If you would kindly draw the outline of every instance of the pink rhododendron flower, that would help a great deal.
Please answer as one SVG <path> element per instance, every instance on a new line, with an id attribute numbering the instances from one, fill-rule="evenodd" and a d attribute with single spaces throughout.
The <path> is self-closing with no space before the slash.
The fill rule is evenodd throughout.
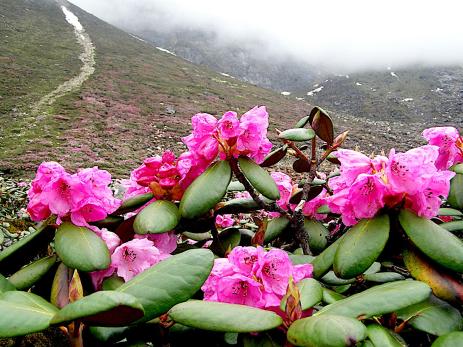
<path id="1" fill-rule="evenodd" d="M 234 225 L 234 219 L 233 219 L 231 214 L 226 214 L 222 215 L 217 215 L 216 218 L 215 223 L 218 227 L 222 228 L 226 228 L 230 227 Z"/>
<path id="2" fill-rule="evenodd" d="M 439 154 L 435 164 L 439 170 L 445 170 L 457 163 L 463 162 L 463 139 L 459 134 L 457 129 L 453 127 L 433 127 L 423 131 L 422 135 L 427 140 L 430 145 L 434 145 L 439 147 Z"/>
<path id="3" fill-rule="evenodd" d="M 134 239 L 118 246 L 115 250 L 111 257 L 111 265 L 117 268 L 117 275 L 121 277 L 126 281 L 128 281 L 138 274 L 169 256 L 168 254 L 163 254 L 155 247 L 153 242 L 145 238 L 143 239 Z"/>
<path id="4" fill-rule="evenodd" d="M 220 120 L 211 115 L 202 113 L 193 116 L 192 121 L 193 133 L 181 139 L 185 144 L 196 160 L 210 163 L 219 155 L 222 160 L 231 157 L 248 156 L 258 163 L 262 162 L 264 158 L 269 152 L 272 146 L 271 142 L 267 139 L 268 115 L 264 106 L 256 107 L 243 114 L 239 119 L 235 112 L 229 111 L 224 114 Z"/>
<path id="5" fill-rule="evenodd" d="M 158 156 L 146 158 L 141 166 L 131 172 L 131 178 L 127 185 L 126 198 L 149 192 L 153 193 L 155 199 L 163 199 L 177 201 L 181 199 L 184 191 L 194 179 L 200 175 L 207 167 L 209 163 L 195 158 L 191 152 L 182 153 L 177 159 L 171 151 L 165 151 L 162 156 Z"/>
<path id="6" fill-rule="evenodd" d="M 69 219 L 75 224 L 81 226 L 89 226 L 88 222 L 104 219 L 109 214 L 115 211 L 120 204 L 120 200 L 114 198 L 112 191 L 108 186 L 111 182 L 111 177 L 107 171 L 97 169 L 97 167 L 81 170 L 77 173 L 72 175 L 68 173 L 58 164 L 53 162 L 43 163 L 39 166 L 36 177 L 32 182 L 28 195 L 30 200 L 28 206 L 28 212 L 33 220 L 38 221 L 45 219 L 51 214 L 56 214 L 58 224 L 64 219 Z"/>
<path id="7" fill-rule="evenodd" d="M 317 196 L 309 201 L 307 201 L 304 205 L 302 210 L 304 215 L 310 217 L 314 218 L 318 220 L 322 220 L 326 218 L 327 216 L 328 215 L 324 214 L 317 213 L 317 211 L 321 206 L 329 204 L 328 203 L 328 194 L 326 190 L 327 189 L 323 189 L 321 193 Z"/>
<path id="8" fill-rule="evenodd" d="M 432 145 L 428 145 L 412 149 L 404 153 L 396 153 L 394 149 L 390 150 L 389 159 L 381 155 L 371 159 L 361 154 L 357 154 L 352 151 L 343 150 L 337 155 L 341 162 L 341 175 L 330 180 L 329 185 L 334 194 L 326 199 L 332 212 L 341 214 L 344 225 L 352 225 L 357 223 L 360 219 L 373 217 L 384 207 L 392 208 L 403 203 L 406 207 L 420 216 L 430 218 L 434 217 L 437 213 L 441 203 L 441 199 L 446 197 L 449 193 L 450 179 L 455 175 L 451 171 L 439 170 L 437 162 L 440 156 L 439 147 Z"/>
<path id="9" fill-rule="evenodd" d="M 291 197 L 293 189 L 293 185 L 291 177 L 281 172 L 272 172 L 271 175 L 277 186 L 280 194 L 280 198 L 276 202 L 278 206 L 284 210 L 288 210 L 289 201 Z"/>
<path id="10" fill-rule="evenodd" d="M 286 292 L 289 278 L 292 274 L 292 264 L 287 253 L 279 249 L 271 249 L 271 250 L 263 254 L 258 259 L 258 268 L 255 274 L 262 280 L 265 290 L 275 294 L 283 296 Z"/>
<path id="11" fill-rule="evenodd" d="M 216 259 L 211 274 L 202 287 L 204 294 L 204 300 L 233 303 L 263 308 L 284 314 L 279 308 L 282 297 L 286 294 L 290 276 L 292 276 L 296 283 L 305 278 L 310 278 L 312 274 L 312 265 L 308 264 L 293 266 L 287 253 L 278 249 L 272 249 L 267 252 L 261 247 L 244 247 L 238 246 L 233 249 L 226 259 Z"/>
<path id="12" fill-rule="evenodd" d="M 167 233 L 139 235 L 137 234 L 133 237 L 136 239 L 147 239 L 153 242 L 154 246 L 162 253 L 170 253 L 174 251 L 177 247 L 178 236 L 173 232 L 165 232 Z"/>

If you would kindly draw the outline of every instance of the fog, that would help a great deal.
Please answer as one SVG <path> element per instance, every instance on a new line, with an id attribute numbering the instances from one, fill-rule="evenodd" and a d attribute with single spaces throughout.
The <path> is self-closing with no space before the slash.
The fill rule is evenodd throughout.
<path id="1" fill-rule="evenodd" d="M 459 1 L 371 0 L 352 1 L 338 0 L 313 1 L 307 0 L 287 0 L 283 1 L 243 0 L 226 1 L 220 0 L 70 0 L 76 5 L 110 23 L 134 32 L 146 30 L 174 30 L 180 28 L 207 30 L 216 33 L 222 42 L 260 42 L 269 55 L 290 55 L 314 65 L 321 65 L 337 71 L 349 72 L 353 70 L 395 68 L 414 64 L 429 65 L 463 65 L 463 26 L 461 22 L 463 3 Z"/>

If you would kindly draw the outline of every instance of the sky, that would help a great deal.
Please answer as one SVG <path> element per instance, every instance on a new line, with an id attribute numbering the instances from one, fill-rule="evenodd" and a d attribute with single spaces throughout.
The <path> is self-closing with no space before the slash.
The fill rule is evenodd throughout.
<path id="1" fill-rule="evenodd" d="M 383 69 L 391 66 L 395 68 L 416 64 L 429 65 L 463 65 L 463 25 L 461 21 L 463 2 L 456 0 L 422 1 L 410 0 L 318 0 L 279 0 L 141 0 L 70 0 L 76 5 L 110 23 L 121 26 L 133 32 L 138 30 L 162 28 L 167 31 L 175 27 L 212 30 L 225 42 L 257 40 L 263 42 L 269 54 L 288 54 L 311 64 L 320 65 L 344 72 L 368 69 Z"/>

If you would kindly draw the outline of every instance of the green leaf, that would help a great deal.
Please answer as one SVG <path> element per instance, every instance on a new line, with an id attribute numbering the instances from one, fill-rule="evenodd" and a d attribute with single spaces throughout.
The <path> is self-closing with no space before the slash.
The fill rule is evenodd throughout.
<path id="1" fill-rule="evenodd" d="M 203 249 L 189 250 L 179 254 L 172 256 L 139 274 L 117 289 L 120 291 L 135 296 L 141 303 L 145 311 L 144 321 L 152 319 L 166 312 L 173 306 L 190 298 L 198 291 L 209 275 L 213 265 L 214 256 L 210 250 Z"/>
<path id="2" fill-rule="evenodd" d="M 459 173 L 458 173 L 451 179 L 450 184 L 450 189 L 449 194 L 447 200 L 448 203 L 451 207 L 459 209 L 463 209 L 463 174 Z"/>
<path id="3" fill-rule="evenodd" d="M 403 250 L 403 259 L 406 266 L 411 275 L 416 279 L 429 285 L 436 296 L 444 300 L 461 305 L 463 302 L 463 285 L 461 282 L 461 278 L 454 275 L 454 273 L 440 267 L 434 263 L 422 253 L 415 249 Z"/>
<path id="4" fill-rule="evenodd" d="M 308 264 L 312 262 L 313 261 L 315 257 L 309 255 L 297 254 L 289 254 L 290 259 L 294 266 L 295 265 Z"/>
<path id="5" fill-rule="evenodd" d="M 453 221 L 445 223 L 440 224 L 439 226 L 444 229 L 451 232 L 463 230 L 463 221 L 461 220 L 457 221 Z"/>
<path id="6" fill-rule="evenodd" d="M 381 268 L 381 263 L 377 262 L 375 262 L 365 271 L 364 272 L 365 275 L 373 274 L 379 272 Z"/>
<path id="7" fill-rule="evenodd" d="M 92 326 L 88 328 L 90 332 L 97 340 L 104 342 L 112 341 L 115 342 L 122 340 L 129 331 L 130 331 L 131 327 L 127 326 L 119 327 L 100 327 Z"/>
<path id="8" fill-rule="evenodd" d="M 224 196 L 231 179 L 232 174 L 230 165 L 228 161 L 217 161 L 212 165 L 202 174 L 197 178 L 193 182 L 187 189 L 184 194 L 180 204 L 180 213 L 185 218 L 192 219 L 200 216 L 206 213 L 216 205 Z"/>
<path id="9" fill-rule="evenodd" d="M 139 208 L 146 204 L 148 202 L 154 197 L 153 193 L 146 193 L 144 194 L 138 195 L 128 199 L 122 202 L 121 206 L 112 214 L 115 215 L 120 215 L 128 213 L 134 211 Z"/>
<path id="10" fill-rule="evenodd" d="M 246 178 L 257 191 L 269 199 L 273 200 L 277 200 L 281 197 L 277 186 L 275 182 L 268 172 L 257 164 L 251 159 L 246 157 L 239 157 L 238 160 L 239 166 L 242 172 Z"/>
<path id="11" fill-rule="evenodd" d="M 141 318 L 144 314 L 143 307 L 134 296 L 128 294 L 115 291 L 99 291 L 78 300 L 69 304 L 60 310 L 51 320 L 51 324 L 56 325 L 65 325 L 75 320 L 79 320 L 88 325 L 107 326 L 123 326 Z"/>
<path id="12" fill-rule="evenodd" d="M 428 285 L 420 281 L 407 280 L 403 281 L 398 281 L 384 284 L 373 287 L 327 306 L 315 314 L 317 315 L 326 314 L 333 314 L 342 315 L 354 318 L 360 317 L 367 318 L 393 312 L 422 301 L 426 299 L 430 294 L 431 290 Z"/>
<path id="13" fill-rule="evenodd" d="M 284 131 L 279 134 L 279 138 L 280 138 L 292 141 L 306 141 L 310 140 L 315 137 L 315 133 L 314 130 L 310 129 L 300 128 L 296 128 L 292 129 L 289 129 Z"/>
<path id="14" fill-rule="evenodd" d="M 171 319 L 184 325 L 204 330 L 226 332 L 235 332 L 239 333 L 248 332 L 256 332 L 268 330 L 280 326 L 283 322 L 280 316 L 273 312 L 243 305 L 232 304 L 197 300 L 192 300 L 174 306 L 168 313 Z"/>
<path id="15" fill-rule="evenodd" d="M 219 233 L 218 240 L 214 240 L 210 246 L 210 250 L 214 252 L 217 256 L 223 257 L 227 254 L 234 248 L 240 244 L 241 238 L 241 234 L 239 229 L 231 227 L 223 230 Z"/>
<path id="16" fill-rule="evenodd" d="M 157 200 L 144 208 L 139 212 L 134 221 L 133 227 L 135 232 L 138 234 L 152 234 L 168 232 L 174 229 L 177 225 L 180 219 L 180 214 L 176 205 L 169 201 L 161 200 Z"/>
<path id="17" fill-rule="evenodd" d="M 446 335 L 440 337 L 435 340 L 431 347 L 452 347 L 463 346 L 463 332 L 453 332 Z"/>
<path id="18" fill-rule="evenodd" d="M 407 210 L 402 210 L 399 215 L 399 221 L 407 235 L 411 240 L 421 251 L 432 259 L 437 263 L 445 267 L 458 272 L 463 272 L 463 242 L 457 237 L 433 222 L 425 218 L 419 217 Z"/>
<path id="19" fill-rule="evenodd" d="M 398 311 L 397 314 L 398 318 L 406 321 L 416 329 L 420 330 L 433 335 L 441 336 L 449 333 L 453 331 L 461 330 L 463 327 L 462 317 L 458 309 L 455 308 L 444 301 L 432 296 L 427 300 L 410 306 Z"/>
<path id="20" fill-rule="evenodd" d="M 312 278 L 308 278 L 302 280 L 297 283 L 297 288 L 299 289 L 301 304 L 301 309 L 306 310 L 314 306 L 322 301 L 323 293 L 323 288 L 319 282 Z M 285 313 L 286 301 L 286 297 L 283 297 L 280 306 L 281 310 Z"/>
<path id="21" fill-rule="evenodd" d="M 227 191 L 244 191 L 246 190 L 244 186 L 241 182 L 237 181 L 231 181 L 228 186 L 227 189 Z"/>
<path id="22" fill-rule="evenodd" d="M 71 268 L 86 272 L 107 269 L 110 264 L 110 254 L 105 242 L 92 231 L 84 227 L 78 227 L 68 222 L 64 222 L 59 227 L 56 233 L 55 240 L 55 248 L 58 255 L 63 262 L 67 266 Z"/>
<path id="23" fill-rule="evenodd" d="M 347 317 L 335 315 L 324 315 L 322 316 L 313 316 L 295 321 L 289 328 L 287 334 L 288 341 L 293 344 L 298 346 L 319 347 L 336 347 L 353 346 L 366 338 L 366 328 L 362 323 L 355 319 Z"/>
<path id="24" fill-rule="evenodd" d="M 325 249 L 327 245 L 328 241 L 329 232 L 322 223 L 316 220 L 305 218 L 304 223 L 304 229 L 308 236 L 310 249 L 315 252 L 318 253 Z"/>
<path id="25" fill-rule="evenodd" d="M 439 208 L 438 215 L 439 216 L 458 216 L 462 217 L 463 215 L 463 214 L 461 211 L 451 208 Z"/>
<path id="26" fill-rule="evenodd" d="M 405 347 L 408 346 L 399 339 L 396 334 L 385 328 L 377 324 L 372 324 L 367 326 L 367 333 L 368 337 L 372 342 L 374 346 L 391 347 Z"/>
<path id="27" fill-rule="evenodd" d="M 331 304 L 337 301 L 341 300 L 345 298 L 345 296 L 330 289 L 324 287 L 322 288 L 323 292 L 322 301 L 328 304 Z"/>
<path id="28" fill-rule="evenodd" d="M 109 290 L 115 290 L 125 283 L 123 279 L 115 274 L 105 279 L 102 284 L 102 290 L 108 291 Z"/>
<path id="29" fill-rule="evenodd" d="M 269 243 L 275 239 L 280 236 L 284 229 L 289 225 L 289 221 L 287 218 L 283 217 L 277 217 L 279 218 L 274 218 L 269 221 L 267 225 L 267 228 L 265 232 L 264 240 L 264 244 L 268 244 Z"/>
<path id="30" fill-rule="evenodd" d="M 328 205 L 323 205 L 319 207 L 316 211 L 317 213 L 322 214 L 327 214 L 331 212 L 331 210 L 330 210 Z"/>
<path id="31" fill-rule="evenodd" d="M 279 148 L 273 151 L 266 156 L 264 160 L 260 165 L 262 167 L 269 167 L 274 165 L 284 158 L 287 152 L 287 147 L 286 145 L 284 146 Z"/>
<path id="32" fill-rule="evenodd" d="M 8 291 L 12 291 L 16 290 L 15 286 L 11 283 L 10 283 L 8 279 L 7 279 L 2 275 L 0 273 L 0 294 L 1 294 Z"/>
<path id="33" fill-rule="evenodd" d="M 361 221 L 349 230 L 344 236 L 337 249 L 334 259 L 334 270 L 337 275 L 342 278 L 352 278 L 362 273 L 369 268 L 381 253 L 384 248 L 389 237 L 389 230 L 390 228 L 388 215 L 381 215 L 371 219 L 365 219 Z"/>
<path id="34" fill-rule="evenodd" d="M 18 290 L 24 290 L 29 288 L 47 273 L 56 262 L 56 255 L 52 255 L 38 260 L 32 263 L 27 265 L 15 273 L 8 279 L 10 283 L 14 285 Z"/>
<path id="35" fill-rule="evenodd" d="M 461 164 L 456 164 L 452 166 L 452 167 L 448 169 L 452 171 L 453 171 L 458 174 L 463 174 L 463 163 L 459 163 Z"/>
<path id="36" fill-rule="evenodd" d="M 219 204 L 217 211 L 216 209 L 216 214 L 231 214 L 244 213 L 254 211 L 260 209 L 259 205 L 251 198 L 235 198 L 237 199 L 232 199 L 225 202 Z"/>
<path id="37" fill-rule="evenodd" d="M 324 283 L 331 285 L 343 285 L 355 283 L 356 279 L 355 278 L 347 279 L 342 279 L 338 277 L 337 277 L 333 271 L 329 271 L 328 273 L 323 276 L 320 280 L 321 281 Z"/>
<path id="38" fill-rule="evenodd" d="M 310 116 L 308 115 L 302 118 L 296 123 L 295 128 L 302 128 L 309 123 L 310 119 Z"/>
<path id="39" fill-rule="evenodd" d="M 311 118 L 311 126 L 314 131 L 318 137 L 330 145 L 333 144 L 334 138 L 334 130 L 333 123 L 327 112 L 320 108 L 316 106 L 312 110 L 309 117 Z"/>
<path id="40" fill-rule="evenodd" d="M 395 281 L 403 280 L 406 278 L 405 277 L 398 273 L 392 272 L 377 272 L 379 273 L 367 274 L 363 276 L 364 280 L 371 282 L 382 283 L 392 282 Z"/>
<path id="41" fill-rule="evenodd" d="M 316 257 L 312 262 L 313 268 L 313 278 L 319 278 L 326 274 L 332 266 L 337 249 L 344 235 L 337 240 Z"/>
<path id="42" fill-rule="evenodd" d="M 52 318 L 57 312 L 57 308 L 39 296 L 34 294 L 20 291 L 9 291 L 2 294 L 0 298 L 0 337 L 4 338 L 9 337 L 20 336 L 43 330 L 49 327 L 50 322 Z"/>

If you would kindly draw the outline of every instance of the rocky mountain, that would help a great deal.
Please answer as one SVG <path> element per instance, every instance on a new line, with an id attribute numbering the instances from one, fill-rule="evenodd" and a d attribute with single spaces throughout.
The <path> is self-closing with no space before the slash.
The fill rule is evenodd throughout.
<path id="1" fill-rule="evenodd" d="M 350 129 L 350 137 L 345 146 L 371 151 L 387 150 L 392 147 L 403 149 L 422 143 L 419 133 L 431 122 L 441 120 L 432 118 L 376 117 L 376 111 L 397 104 L 405 113 L 412 101 L 401 101 L 407 98 L 433 105 L 454 118 L 454 97 L 458 94 L 457 79 L 451 70 L 443 70 L 438 84 L 422 83 L 422 89 L 433 95 L 449 95 L 443 105 L 420 98 L 420 88 L 414 93 L 406 92 L 410 83 L 399 70 L 395 73 L 404 81 L 376 82 L 373 74 L 371 80 L 333 76 L 326 78 L 318 71 L 294 61 L 274 60 L 266 65 L 249 53 L 249 47 L 223 47 L 219 56 L 208 58 L 194 41 L 181 35 L 171 41 L 149 42 L 144 33 L 130 34 L 103 21 L 64 0 L 1 0 L 0 5 L 0 172 L 15 176 L 30 176 L 41 161 L 57 160 L 71 169 L 96 165 L 114 173 L 116 177 L 124 177 L 146 157 L 170 148 L 179 153 L 185 149 L 179 139 L 189 133 L 191 116 L 199 112 L 219 114 L 232 110 L 242 113 L 256 105 L 266 105 L 270 115 L 269 137 L 276 139 L 276 129 L 290 128 L 311 110 L 311 101 L 321 104 L 330 111 L 338 133 Z M 368 89 L 381 87 L 387 97 L 386 89 L 394 87 L 398 96 L 393 103 Z M 244 82 L 244 80 L 276 89 L 275 91 Z M 322 90 L 309 97 L 306 92 L 318 88 Z M 190 45 L 181 55 L 180 46 Z M 378 98 L 369 104 L 370 94 Z M 288 95 L 281 95 L 286 90 L 293 91 Z M 210 59 L 215 60 L 216 66 L 210 65 Z M 390 77 L 384 72 L 384 81 Z M 196 61 L 203 56 L 204 62 Z"/>
<path id="2" fill-rule="evenodd" d="M 364 118 L 371 121 L 404 122 L 420 122 L 433 125 L 451 123 L 458 126 L 463 126 L 463 66 L 440 66 L 432 67 L 418 66 L 396 69 L 386 67 L 381 71 L 365 71 L 341 75 L 332 73 L 325 68 L 311 65 L 287 56 L 269 57 L 268 48 L 258 42 L 238 43 L 228 40 L 218 39 L 215 33 L 198 30 L 178 28 L 157 30 L 138 30 L 137 34 L 156 45 L 160 45 L 188 60 L 219 72 L 224 72 L 242 80 L 283 93 L 290 98 L 302 98 L 310 103 L 319 105 L 335 112 Z"/>

